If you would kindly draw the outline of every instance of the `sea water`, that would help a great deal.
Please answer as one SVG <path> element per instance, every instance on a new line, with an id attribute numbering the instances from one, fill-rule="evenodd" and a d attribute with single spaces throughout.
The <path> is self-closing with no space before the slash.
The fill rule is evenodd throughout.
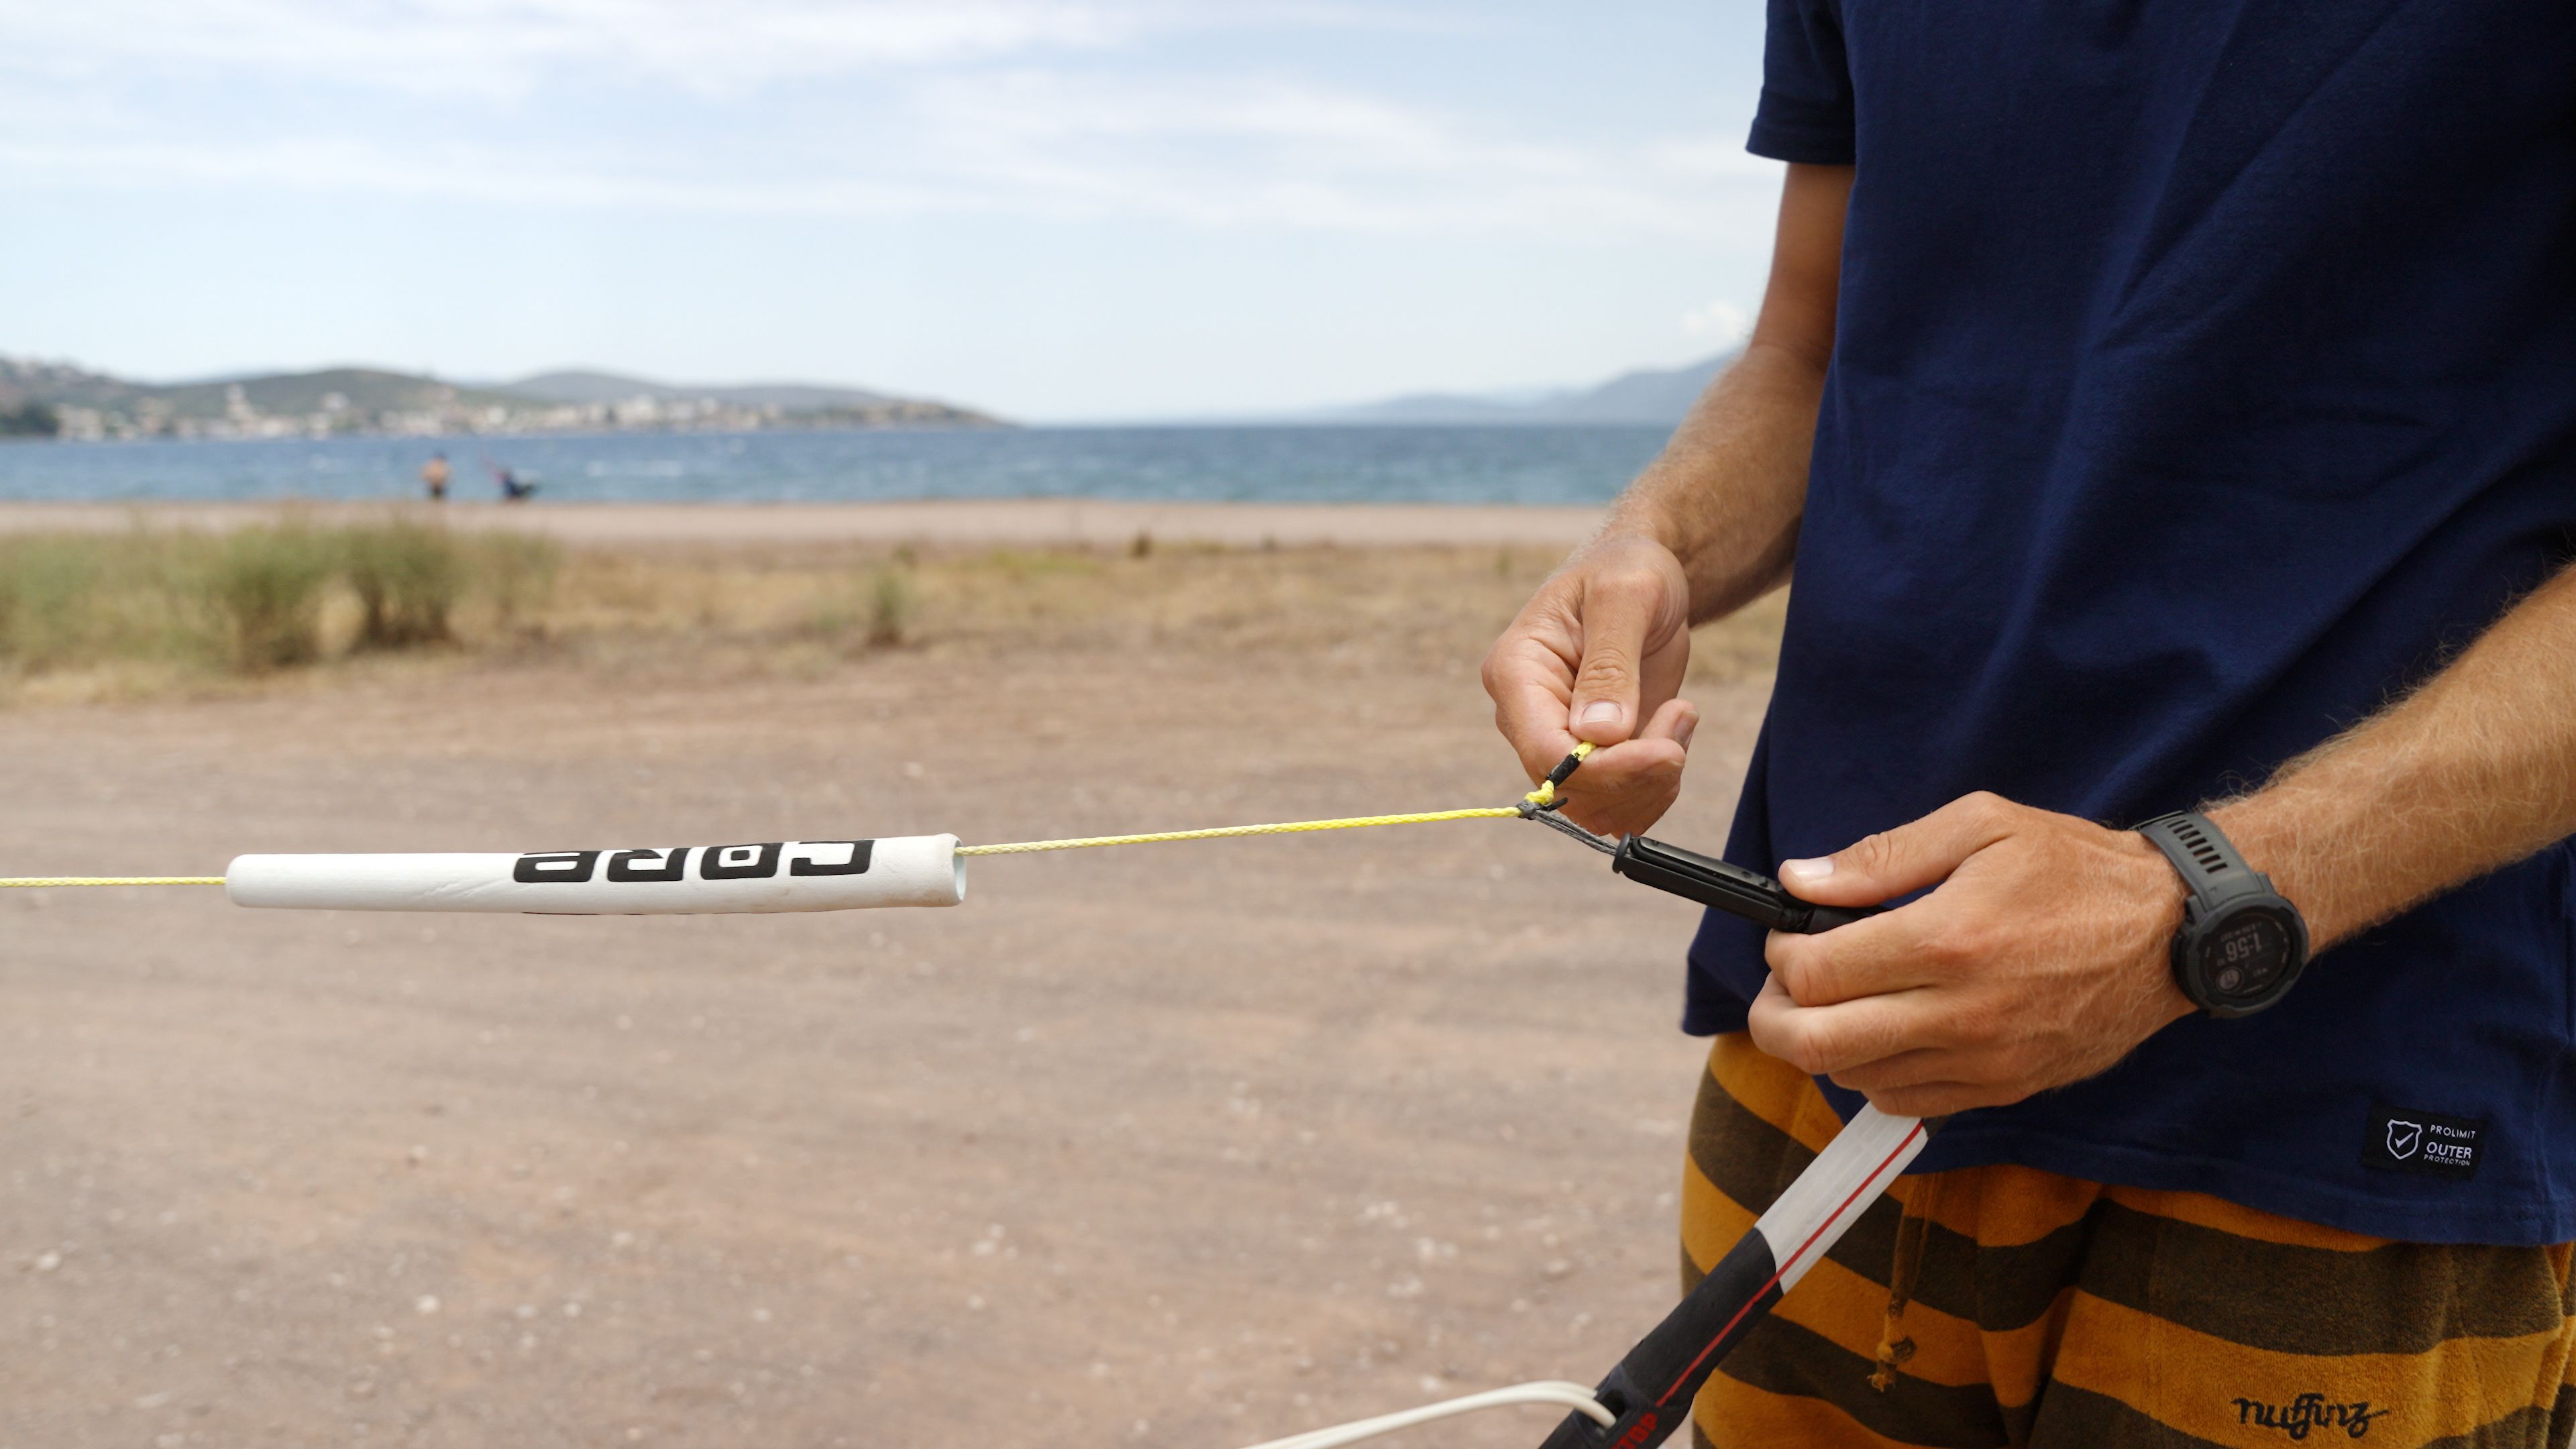
<path id="1" fill-rule="evenodd" d="M 434 452 L 445 452 L 453 470 L 451 497 L 481 498 L 497 493 L 492 470 L 505 467 L 541 483 L 540 502 L 804 502 L 1047 496 L 1130 499 L 1591 505 L 1609 499 L 1656 453 L 1667 433 L 1661 427 L 1614 425 L 1025 427 L 952 431 L 864 430 L 73 443 L 19 442 L 0 445 L 0 501 L 384 499 L 420 496 L 419 470 Z"/>

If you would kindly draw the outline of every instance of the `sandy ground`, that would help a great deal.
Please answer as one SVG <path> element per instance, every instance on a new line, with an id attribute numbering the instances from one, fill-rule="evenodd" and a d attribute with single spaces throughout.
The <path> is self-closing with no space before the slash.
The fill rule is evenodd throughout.
<path id="1" fill-rule="evenodd" d="M 1609 876 L 1597 857 L 1515 821 L 980 861 L 962 909 L 770 918 L 554 919 L 241 912 L 210 890 L 0 892 L 0 1446 L 1151 1444 L 1213 1449 L 1530 1377 L 1596 1378 L 1673 1294 L 1672 1200 L 1700 1048 L 1673 1031 L 1690 908 Z M 676 663 L 477 655 L 198 698 L 0 710 L 9 777 L 0 873 L 212 871 L 237 851 L 520 848 L 951 831 L 985 841 L 1505 801 L 1521 786 L 1488 721 L 1466 625 L 1407 632 L 1399 623 L 1306 639 L 1078 637 L 885 651 L 788 668 L 714 650 Z M 1760 677 L 1693 685 L 1709 716 L 1669 839 L 1715 845 L 1764 691 Z M 1523 1409 L 1405 1441 L 1470 1446 L 1535 1443 L 1553 1416 Z"/>
<path id="2" fill-rule="evenodd" d="M 665 544 L 895 543 L 925 539 L 951 544 L 1126 544 L 1141 532 L 1161 541 L 1234 545 L 1532 545 L 1564 549 L 1585 537 L 1599 513 L 1583 508 L 1419 505 L 1332 505 L 1134 502 L 1080 499 L 954 500 L 812 505 L 499 504 L 301 505 L 293 511 L 319 519 L 380 516 L 393 507 L 410 516 L 444 518 L 456 526 L 542 533 L 572 544 Z M 120 530 L 144 521 L 153 526 L 219 529 L 275 519 L 282 510 L 271 504 L 162 504 L 108 505 L 0 502 L 0 533 Z"/>

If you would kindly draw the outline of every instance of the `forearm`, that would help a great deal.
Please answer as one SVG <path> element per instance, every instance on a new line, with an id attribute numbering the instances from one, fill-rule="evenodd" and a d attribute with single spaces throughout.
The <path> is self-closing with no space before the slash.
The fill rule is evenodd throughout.
<path id="1" fill-rule="evenodd" d="M 2461 656 L 2413 694 L 2281 769 L 2262 790 L 2211 809 L 2210 814 L 2255 868 L 2266 871 L 2306 918 L 2319 949 L 2432 896 L 2576 833 L 2576 569 L 2568 569 L 2514 607 Z"/>
<path id="2" fill-rule="evenodd" d="M 1792 165 L 1785 176 L 1771 269 L 1759 315 L 1744 353 L 1698 401 L 1664 450 L 1612 509 L 1603 536 L 1640 536 L 1662 545 L 1680 560 L 1689 586 L 1691 623 L 1717 618 L 1787 581 L 1805 498 L 1809 458 L 1835 334 L 1844 223 L 1854 175 L 1852 167 Z"/>
<path id="3" fill-rule="evenodd" d="M 1698 401 L 1665 449 L 1612 508 L 1603 534 L 1642 534 L 1666 546 L 1681 560 L 1689 581 L 1693 623 L 1724 615 L 1786 581 L 1795 546 L 1824 375 L 1824 358 L 1759 337 Z"/>

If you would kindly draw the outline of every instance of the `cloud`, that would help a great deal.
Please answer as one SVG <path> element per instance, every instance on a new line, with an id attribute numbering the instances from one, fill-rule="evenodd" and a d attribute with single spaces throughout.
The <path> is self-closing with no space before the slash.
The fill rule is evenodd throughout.
<path id="1" fill-rule="evenodd" d="M 568 74 L 670 85 L 711 93 L 736 93 L 776 82 L 990 60 L 1046 52 L 1098 52 L 1164 34 L 1261 28 L 1417 29 L 1441 27 L 1439 16 L 1380 7 L 1272 0 L 1187 3 L 1183 0 L 582 0 L 79 0 L 0 0 L 0 70 L 92 77 L 147 68 L 189 77 L 213 73 L 313 79 L 427 93 L 521 93 Z"/>
<path id="2" fill-rule="evenodd" d="M 0 140 L 0 177 L 92 185 L 273 187 L 555 207 L 622 207 L 740 214 L 811 215 L 905 214 L 961 205 L 955 194 L 856 176 L 790 183 L 661 177 L 464 150 L 393 153 L 354 138 L 306 138 L 242 145 L 203 146 L 165 138 L 95 143 L 68 149 Z"/>
<path id="3" fill-rule="evenodd" d="M 524 91 L 554 73 L 577 71 L 718 91 L 871 68 L 945 63 L 1046 49 L 1106 47 L 1176 20 L 1163 6 L 1102 0 L 942 0 L 937 5 L 876 0 L 243 0 L 90 0 L 68 5 L 39 0 L 8 0 L 0 9 L 8 68 L 80 76 L 134 68 L 310 78 L 432 92 Z"/>
<path id="4" fill-rule="evenodd" d="M 1777 169 L 1713 134 L 1568 141 L 1511 114 L 1462 112 L 1290 72 L 1157 55 L 1158 42 L 1210 30 L 1314 29 L 1333 33 L 1461 25 L 1463 11 L 1259 0 L 1182 4 L 1166 0 L 728 0 L 84 0 L 77 4 L 0 0 L 1 118 L 0 184 L 142 188 L 281 187 L 570 207 L 637 207 L 748 214 L 905 215 L 933 213 L 1142 219 L 1200 227 L 1584 236 L 1641 234 L 1739 244 L 1759 229 Z M 1238 38 L 1227 54 L 1263 56 L 1272 48 Z"/>
<path id="5" fill-rule="evenodd" d="M 1681 320 L 1683 332 L 1727 346 L 1739 343 L 1751 334 L 1753 315 L 1735 302 L 1721 298 L 1685 313 Z"/>
<path id="6" fill-rule="evenodd" d="M 1737 198 L 1694 169 L 1675 167 L 1661 151 L 1527 139 L 1475 120 L 1351 91 L 1277 77 L 1140 79 L 1030 70 L 932 81 L 915 95 L 920 125 L 943 171 L 1054 209 L 1146 212 L 1209 226 L 1272 224 L 1383 231 L 1487 227 L 1520 232 L 1645 231 L 1693 236 L 1720 231 Z M 1771 183 L 1772 173 L 1757 166 L 1724 180 Z"/>

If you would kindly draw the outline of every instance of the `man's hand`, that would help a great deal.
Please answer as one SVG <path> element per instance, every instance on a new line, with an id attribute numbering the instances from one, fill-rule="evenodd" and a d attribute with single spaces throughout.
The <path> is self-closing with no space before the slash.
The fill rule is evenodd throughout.
<path id="1" fill-rule="evenodd" d="M 1980 793 L 1822 860 L 1784 862 L 1780 879 L 1800 897 L 1823 904 L 1865 906 L 1939 883 L 1930 893 L 1895 910 L 1818 935 L 1771 934 L 1765 953 L 1773 973 L 1750 1009 L 1750 1035 L 1769 1054 L 1860 1093 L 1891 1115 L 1928 1116 L 2008 1103 L 2098 1074 L 2191 1007 L 2169 976 L 2169 945 L 2181 921 L 2186 890 L 2167 860 L 2145 838 Z"/>
<path id="2" fill-rule="evenodd" d="M 1622 834 L 1641 832 L 1668 810 L 1678 795 L 1687 749 L 1698 722 L 1696 707 L 1676 697 L 1689 658 L 1689 583 L 1671 550 L 1645 537 L 1613 535 L 1582 549 L 1543 585 L 1494 645 L 1483 665 L 1483 683 L 1496 704 L 1496 722 L 1534 782 L 1545 775 L 1582 740 L 1598 747 L 1563 788 L 1565 816 L 1598 833 Z"/>

